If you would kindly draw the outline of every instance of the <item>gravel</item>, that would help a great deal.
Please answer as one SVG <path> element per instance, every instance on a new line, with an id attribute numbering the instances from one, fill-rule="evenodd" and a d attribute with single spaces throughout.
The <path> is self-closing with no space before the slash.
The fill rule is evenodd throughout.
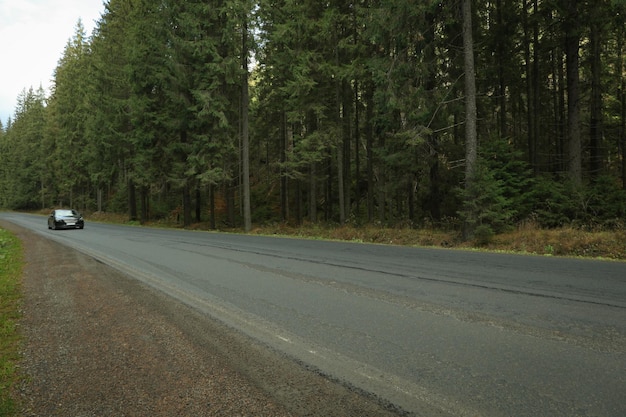
<path id="1" fill-rule="evenodd" d="M 22 286 L 23 294 L 21 328 L 23 339 L 19 369 L 23 378 L 15 393 L 25 416 L 388 416 L 403 414 L 390 404 L 326 377 L 258 343 L 217 321 L 89 257 L 8 222 L 0 222 L 1 226 L 17 234 L 24 244 L 26 264 Z"/>

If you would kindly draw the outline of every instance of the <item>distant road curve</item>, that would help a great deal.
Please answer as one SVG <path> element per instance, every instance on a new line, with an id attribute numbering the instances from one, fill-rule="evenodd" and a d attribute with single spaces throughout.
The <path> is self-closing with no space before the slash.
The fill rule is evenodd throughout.
<path id="1" fill-rule="evenodd" d="M 485 416 L 626 416 L 626 263 L 604 261 L 414 248 L 133 227 L 86 222 L 85 230 L 49 231 L 43 216 L 0 212 L 0 217 L 81 251 L 131 275 L 330 376 L 377 395 L 416 415 Z"/>

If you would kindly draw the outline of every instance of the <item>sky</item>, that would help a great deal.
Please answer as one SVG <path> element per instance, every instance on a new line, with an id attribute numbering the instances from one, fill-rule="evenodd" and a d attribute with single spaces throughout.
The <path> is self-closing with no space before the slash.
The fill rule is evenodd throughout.
<path id="1" fill-rule="evenodd" d="M 13 118 L 18 96 L 22 90 L 32 87 L 35 91 L 42 85 L 48 97 L 54 70 L 68 41 L 73 37 L 78 20 L 81 19 L 87 35 L 91 35 L 92 31 L 104 10 L 104 0 L 0 0 L 0 119 L 5 128 L 9 117 Z"/>

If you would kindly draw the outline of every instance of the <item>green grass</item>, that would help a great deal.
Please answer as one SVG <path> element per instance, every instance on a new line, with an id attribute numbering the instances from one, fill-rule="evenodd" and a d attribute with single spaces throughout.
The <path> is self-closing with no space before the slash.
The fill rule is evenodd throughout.
<path id="1" fill-rule="evenodd" d="M 20 296 L 20 280 L 23 264 L 23 253 L 21 243 L 17 238 L 5 229 L 0 228 L 0 416 L 17 416 L 17 405 L 12 395 L 12 390 L 18 379 L 16 368 L 17 361 L 19 360 L 18 347 L 20 339 L 17 327 L 17 322 L 20 316 L 19 310 Z"/>

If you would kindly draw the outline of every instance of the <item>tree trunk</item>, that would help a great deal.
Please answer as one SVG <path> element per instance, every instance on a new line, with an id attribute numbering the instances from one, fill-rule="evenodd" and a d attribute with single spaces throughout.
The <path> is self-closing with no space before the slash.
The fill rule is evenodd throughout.
<path id="1" fill-rule="evenodd" d="M 250 190 L 249 144 L 249 92 L 248 79 L 249 75 L 248 70 L 248 37 L 247 14 L 244 17 L 242 33 L 242 95 L 241 106 L 242 128 L 242 187 L 244 227 L 245 232 L 251 231 L 251 213 Z"/>
<path id="2" fill-rule="evenodd" d="M 335 83 L 335 104 L 336 120 L 337 126 L 341 126 L 341 135 L 336 142 L 337 172 L 339 211 L 339 220 L 340 224 L 344 224 L 346 219 L 345 212 L 346 203 L 345 202 L 345 173 L 344 169 L 345 163 L 344 155 L 345 145 L 345 115 L 342 110 L 345 110 L 342 99 L 343 85 L 342 81 L 337 80 Z M 338 67 L 340 64 L 338 54 L 338 49 L 336 49 L 336 61 L 335 63 Z"/>
<path id="3" fill-rule="evenodd" d="M 128 181 L 128 195 L 129 221 L 133 221 L 137 220 L 137 211 L 136 194 L 136 190 L 134 182 L 131 178 Z"/>
<path id="4" fill-rule="evenodd" d="M 505 54 L 509 53 L 506 49 L 504 36 L 496 38 L 497 46 L 497 50 L 496 54 L 498 61 L 497 65 L 498 77 L 498 95 L 499 111 L 498 115 L 499 135 L 501 137 L 508 137 L 507 126 L 507 109 L 506 90 L 505 67 L 507 60 L 505 60 Z M 496 17 L 498 27 L 501 31 L 505 24 L 503 16 L 503 8 L 509 6 L 505 1 L 504 6 L 502 0 L 497 0 L 496 5 Z"/>
<path id="5" fill-rule="evenodd" d="M 337 179 L 338 185 L 339 207 L 339 220 L 340 224 L 344 224 L 346 219 L 345 214 L 345 203 L 344 180 L 344 145 L 342 140 L 337 145 Z"/>
<path id="6" fill-rule="evenodd" d="M 423 205 L 432 220 L 439 221 L 441 217 L 440 174 L 439 157 L 440 139 L 439 135 L 436 131 L 440 126 L 439 120 L 434 112 L 431 117 L 431 129 L 432 133 L 428 136 L 429 152 L 429 195 Z M 426 21 L 429 29 L 424 32 L 425 49 L 424 51 L 426 62 L 432 63 L 428 68 L 425 86 L 430 98 L 429 101 L 434 110 L 440 104 L 436 102 L 437 80 L 437 71 L 434 63 L 437 61 L 435 50 L 435 28 L 437 24 L 435 14 L 428 12 L 426 15 Z M 416 184 L 413 188 L 418 188 Z M 419 177 L 416 175 L 415 180 Z"/>
<path id="7" fill-rule="evenodd" d="M 386 208 L 387 204 L 386 181 L 387 177 L 386 167 L 381 163 L 378 170 L 377 174 L 378 202 L 378 216 L 380 224 L 384 224 L 386 220 Z M 379 145 L 380 149 L 385 149 L 385 136 L 381 135 L 379 139 Z"/>
<path id="8" fill-rule="evenodd" d="M 622 77 L 621 88 L 621 112 L 620 131 L 621 153 L 622 161 L 621 172 L 622 180 L 622 188 L 626 191 L 626 81 Z"/>
<path id="9" fill-rule="evenodd" d="M 103 209 L 103 199 L 102 194 L 103 196 L 103 191 L 101 187 L 98 187 L 97 192 L 97 211 L 102 213 Z M 42 203 L 44 202 L 43 193 L 44 188 L 43 185 L 43 181 L 42 184 Z M 42 204 L 42 208 L 44 207 Z"/>
<path id="10" fill-rule="evenodd" d="M 602 109 L 603 105 L 602 101 L 601 80 L 602 69 L 601 50 L 601 38 L 600 19 L 599 12 L 596 10 L 591 17 L 590 45 L 591 47 L 591 101 L 590 110 L 590 157 L 589 166 L 591 178 L 595 178 L 600 174 L 603 165 L 602 144 L 602 134 L 603 126 Z"/>
<path id="11" fill-rule="evenodd" d="M 149 202 L 148 187 L 144 185 L 140 187 L 140 204 L 141 208 L 140 223 L 145 224 L 148 220 L 149 207 Z"/>
<path id="12" fill-rule="evenodd" d="M 476 97 L 475 70 L 473 46 L 472 25 L 472 15 L 471 0 L 462 0 L 463 32 L 463 40 L 465 83 L 465 146 L 466 150 L 465 181 L 465 188 L 468 189 L 473 185 L 475 175 L 477 158 L 477 112 Z M 463 233 L 463 238 L 468 239 L 473 233 L 473 224 L 465 222 Z"/>
<path id="13" fill-rule="evenodd" d="M 556 146 L 557 160 L 554 165 L 557 172 L 565 172 L 566 166 L 565 148 L 566 134 L 565 120 L 566 114 L 566 83 L 562 56 L 561 51 L 557 49 L 555 52 L 555 74 L 557 81 L 558 87 L 556 107 L 554 124 L 557 126 L 556 139 Z"/>
<path id="14" fill-rule="evenodd" d="M 533 53 L 532 74 L 530 81 L 532 84 L 532 127 L 533 130 L 532 135 L 532 166 L 535 173 L 539 172 L 540 161 L 538 149 L 541 142 L 541 114 L 542 110 L 541 95 L 540 68 L 540 46 L 539 25 L 538 21 L 535 17 L 533 25 Z M 533 13 L 536 17 L 539 14 L 538 1 L 533 0 Z"/>
<path id="15" fill-rule="evenodd" d="M 332 154 L 332 149 L 329 149 L 327 153 L 328 153 L 326 167 L 327 165 L 327 177 L 325 191 L 325 205 L 324 209 L 325 215 L 325 221 L 330 221 L 333 216 L 334 196 L 333 192 L 334 176 Z"/>
<path id="16" fill-rule="evenodd" d="M 355 150 L 354 154 L 355 166 L 355 185 L 356 189 L 355 196 L 355 211 L 357 216 L 361 221 L 360 215 L 361 191 L 359 185 L 362 183 L 360 161 L 360 112 L 359 89 L 359 83 L 355 79 L 354 96 L 355 109 L 354 126 L 354 132 Z"/>
<path id="17" fill-rule="evenodd" d="M 350 85 L 345 79 L 342 83 L 342 113 L 343 161 L 343 168 L 344 172 L 343 177 L 343 197 L 344 201 L 343 222 L 349 217 L 351 209 L 351 190 L 350 190 L 352 182 L 351 173 L 352 172 L 351 165 L 352 160 L 351 153 L 351 144 L 352 140 L 351 129 L 351 124 L 352 94 L 352 90 Z"/>
<path id="18" fill-rule="evenodd" d="M 565 0 L 567 15 L 564 22 L 566 33 L 565 42 L 567 89 L 567 112 L 568 116 L 567 127 L 568 131 L 567 150 L 567 170 L 569 178 L 576 184 L 582 184 L 582 150 L 580 124 L 580 104 L 579 81 L 579 43 L 578 0 Z"/>
<path id="19" fill-rule="evenodd" d="M 210 227 L 213 231 L 214 230 L 216 229 L 216 223 L 215 202 L 215 189 L 216 189 L 215 185 L 211 184 L 210 186 L 209 184 L 209 202 L 210 218 L 209 223 L 210 221 Z"/>
<path id="20" fill-rule="evenodd" d="M 618 56 L 617 73 L 619 74 L 620 82 L 619 94 L 618 95 L 621 106 L 619 130 L 619 135 L 618 139 L 621 146 L 622 154 L 622 189 L 626 190 L 626 77 L 624 77 L 624 56 L 623 52 L 624 44 L 624 35 L 626 35 L 626 31 L 623 30 L 618 36 Z"/>
<path id="21" fill-rule="evenodd" d="M 202 220 L 202 195 L 201 190 L 199 186 L 196 187 L 195 196 L 195 201 L 196 199 L 195 208 L 195 212 L 196 222 L 200 223 Z"/>
<path id="22" fill-rule="evenodd" d="M 618 131 L 617 144 L 618 154 L 621 158 L 620 175 L 622 182 L 622 189 L 626 190 L 626 79 L 623 74 L 624 66 L 624 56 L 623 52 L 624 48 L 624 38 L 626 34 L 626 30 L 623 28 L 617 33 L 616 58 L 616 73 L 618 89 L 617 94 L 617 99 L 620 105 L 620 109 L 618 127 Z"/>
<path id="23" fill-rule="evenodd" d="M 286 161 L 288 145 L 291 137 L 291 130 L 287 125 L 287 118 L 284 110 L 281 115 L 281 131 L 280 154 L 280 161 L 281 165 L 280 174 L 280 207 L 281 221 L 286 222 L 288 219 L 288 179 L 285 173 L 284 165 Z"/>
<path id="24" fill-rule="evenodd" d="M 302 189 L 301 180 L 296 180 L 295 183 L 296 188 L 295 193 L 296 203 L 295 201 L 296 217 L 296 221 L 298 225 L 301 225 L 303 221 L 303 217 L 302 198 L 303 198 L 302 194 Z"/>
<path id="25" fill-rule="evenodd" d="M 365 102 L 366 106 L 365 125 L 366 147 L 366 160 L 367 182 L 367 220 L 371 223 L 374 218 L 374 183 L 373 150 L 374 143 L 373 136 L 373 128 L 372 124 L 374 103 L 373 102 L 373 92 L 374 88 L 373 83 L 370 79 L 365 88 Z"/>
<path id="26" fill-rule="evenodd" d="M 237 186 L 237 181 L 233 178 L 226 186 L 226 201 L 227 221 L 230 227 L 234 227 L 236 224 L 236 215 L 235 217 L 236 210 L 235 197 Z"/>
<path id="27" fill-rule="evenodd" d="M 527 2 L 529 3 L 524 2 L 523 9 L 524 45 L 525 44 L 524 54 L 526 63 L 525 69 L 526 77 L 526 81 L 527 109 L 526 114 L 527 142 L 528 162 L 536 174 L 537 170 L 536 146 L 537 142 L 536 131 L 534 126 L 537 121 L 535 118 L 536 113 L 534 110 L 536 103 L 533 86 L 533 78 L 535 65 L 530 66 L 531 58 L 531 40 L 530 31 L 531 27 L 528 18 L 529 14 L 528 9 L 532 1 Z M 533 39 L 535 39 L 537 24 L 533 24 Z M 536 43 L 533 48 L 536 50 L 538 45 Z M 534 13 L 538 12 L 534 7 Z M 536 60 L 536 53 L 534 57 Z"/>
<path id="28" fill-rule="evenodd" d="M 309 220 L 312 224 L 317 222 L 317 180 L 316 163 L 311 161 L 309 168 L 309 205 Z"/>
<path id="29" fill-rule="evenodd" d="M 190 188 L 187 183 L 183 188 L 183 226 L 188 228 L 191 224 L 192 220 L 192 206 L 191 208 L 192 202 Z"/>

